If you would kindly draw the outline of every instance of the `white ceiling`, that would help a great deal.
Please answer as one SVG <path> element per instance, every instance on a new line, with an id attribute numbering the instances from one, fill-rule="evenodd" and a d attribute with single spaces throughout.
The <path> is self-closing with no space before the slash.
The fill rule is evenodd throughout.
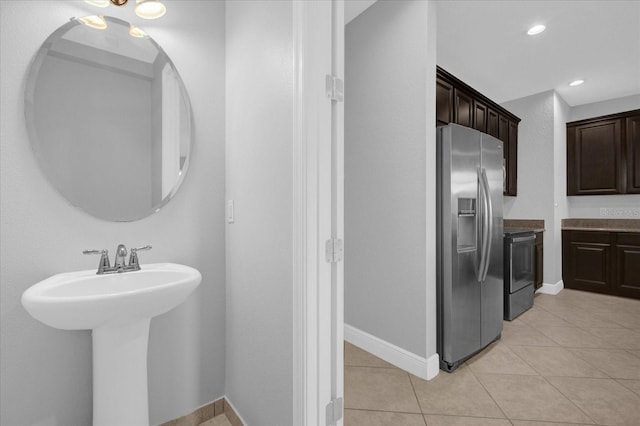
<path id="1" fill-rule="evenodd" d="M 553 89 L 571 106 L 601 101 L 640 93 L 640 0 L 557 0 L 549 1 L 527 0 L 437 0 L 436 4 L 437 28 L 437 61 L 439 65 L 493 100 L 500 103 Z M 356 16 L 375 2 L 362 0 L 346 0 L 345 17 Z M 525 31 L 538 22 L 547 26 L 546 31 L 536 36 L 528 36 Z M 568 83 L 578 78 L 586 80 L 582 86 L 569 87 Z"/>

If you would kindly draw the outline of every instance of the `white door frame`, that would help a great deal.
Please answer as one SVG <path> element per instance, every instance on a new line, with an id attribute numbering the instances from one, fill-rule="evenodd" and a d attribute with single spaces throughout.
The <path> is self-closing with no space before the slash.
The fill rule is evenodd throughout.
<path id="1" fill-rule="evenodd" d="M 293 0 L 294 84 L 293 193 L 294 217 L 293 244 L 294 250 L 293 289 L 293 425 L 322 426 L 327 425 L 326 408 L 333 398 L 343 397 L 343 310 L 342 265 L 328 263 L 325 259 L 325 242 L 333 237 L 343 239 L 343 155 L 344 111 L 341 105 L 327 97 L 325 82 L 328 74 L 344 79 L 344 0 Z M 342 419 L 333 424 L 342 426 Z"/>

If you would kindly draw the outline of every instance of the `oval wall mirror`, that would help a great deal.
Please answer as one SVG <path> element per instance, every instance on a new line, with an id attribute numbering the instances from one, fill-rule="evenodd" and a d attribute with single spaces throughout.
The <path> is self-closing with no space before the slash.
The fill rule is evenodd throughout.
<path id="1" fill-rule="evenodd" d="M 187 171 L 192 144 L 192 119 L 190 102 L 183 83 L 170 59 L 157 43 L 139 29 L 117 18 L 92 16 L 71 20 L 53 33 L 43 44 L 32 63 L 28 76 L 25 99 L 26 122 L 32 146 L 41 167 L 53 186 L 72 204 L 99 218 L 112 221 L 134 221 L 157 211 L 176 193 Z"/>

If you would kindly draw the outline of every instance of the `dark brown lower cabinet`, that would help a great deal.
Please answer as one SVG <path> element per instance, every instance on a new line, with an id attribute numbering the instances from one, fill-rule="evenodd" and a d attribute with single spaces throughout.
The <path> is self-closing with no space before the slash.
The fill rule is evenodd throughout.
<path id="1" fill-rule="evenodd" d="M 628 232 L 562 230 L 563 281 L 566 288 L 595 292 L 640 299 L 640 233 Z"/>
<path id="2" fill-rule="evenodd" d="M 534 254 L 535 262 L 534 285 L 536 290 L 543 286 L 543 232 L 536 232 L 535 235 L 535 256 Z"/>
<path id="3" fill-rule="evenodd" d="M 635 298 L 640 298 L 640 233 L 618 233 L 615 248 L 616 274 L 614 282 L 614 294 Z"/>

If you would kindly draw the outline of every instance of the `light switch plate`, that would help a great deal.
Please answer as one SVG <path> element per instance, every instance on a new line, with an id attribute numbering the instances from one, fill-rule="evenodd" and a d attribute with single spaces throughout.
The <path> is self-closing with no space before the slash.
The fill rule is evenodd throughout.
<path id="1" fill-rule="evenodd" d="M 227 219 L 228 223 L 234 223 L 234 200 L 228 200 L 227 203 Z"/>

